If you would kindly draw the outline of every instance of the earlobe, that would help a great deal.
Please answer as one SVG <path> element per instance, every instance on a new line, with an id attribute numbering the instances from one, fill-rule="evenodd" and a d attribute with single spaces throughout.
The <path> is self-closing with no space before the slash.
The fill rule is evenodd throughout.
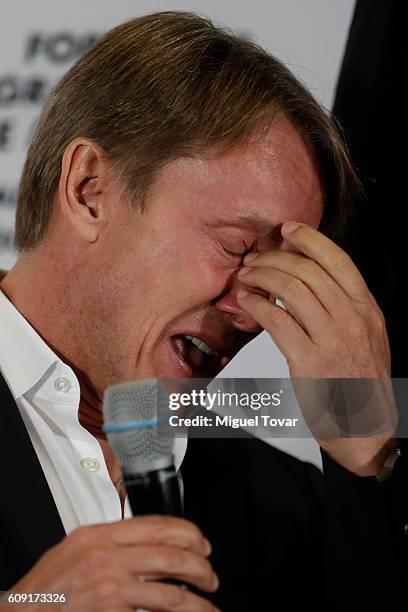
<path id="1" fill-rule="evenodd" d="M 105 190 L 107 175 L 106 163 L 102 151 L 98 145 L 92 141 L 84 138 L 78 138 L 71 142 L 65 150 L 62 162 L 62 170 L 59 187 L 59 198 L 61 211 L 81 240 L 91 243 L 96 242 L 108 218 L 105 208 Z"/>

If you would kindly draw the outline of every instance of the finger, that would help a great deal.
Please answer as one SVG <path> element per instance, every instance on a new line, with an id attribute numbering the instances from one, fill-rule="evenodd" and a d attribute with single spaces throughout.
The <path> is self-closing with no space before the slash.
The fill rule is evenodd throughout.
<path id="1" fill-rule="evenodd" d="M 72 602 L 67 607 L 63 606 L 66 612 L 134 612 L 135 608 L 130 605 L 117 603 L 108 599 L 96 603 L 92 593 L 73 598 Z M 43 608 L 45 611 L 47 608 Z"/>
<path id="2" fill-rule="evenodd" d="M 347 295 L 354 300 L 361 302 L 371 302 L 373 299 L 363 278 L 351 259 L 343 250 L 332 241 L 317 230 L 307 225 L 303 224 L 289 222 L 282 225 L 282 236 L 289 241 L 303 253 L 320 264 L 344 290 Z"/>
<path id="3" fill-rule="evenodd" d="M 118 545 L 131 545 L 147 543 L 152 545 L 157 544 L 161 544 L 190 550 L 202 555 L 207 556 L 211 553 L 211 545 L 196 525 L 187 520 L 176 517 L 153 515 L 148 516 L 137 517 L 112 523 L 107 533 L 111 541 Z M 99 525 L 95 528 L 101 530 L 105 535 L 106 529 L 106 525 Z"/>
<path id="4" fill-rule="evenodd" d="M 253 287 L 259 287 L 268 291 L 271 295 L 279 298 L 284 304 L 290 313 L 307 333 L 313 341 L 318 342 L 321 337 L 327 334 L 327 328 L 331 321 L 331 317 L 311 290 L 300 280 L 290 275 L 270 267 L 259 266 L 251 268 L 242 268 L 238 276 L 241 283 Z"/>
<path id="5" fill-rule="evenodd" d="M 238 302 L 242 308 L 248 311 L 253 317 L 272 337 L 279 349 L 289 361 L 295 360 L 306 354 L 307 355 L 314 345 L 306 333 L 290 314 L 262 296 L 243 290 L 239 290 L 236 295 Z"/>
<path id="6" fill-rule="evenodd" d="M 183 549 L 159 545 L 154 546 L 143 545 L 125 547 L 120 550 L 120 561 L 125 570 L 135 575 L 142 575 L 152 577 L 156 576 L 174 578 L 193 585 L 201 590 L 211 592 L 216 590 L 219 585 L 219 581 L 208 560 L 204 557 Z"/>
<path id="7" fill-rule="evenodd" d="M 109 580 L 101 581 L 92 585 L 87 584 L 87 588 L 73 591 L 72 593 L 68 593 L 67 604 L 63 607 L 69 612 L 131 612 L 135 609 L 123 599 L 122 592 L 123 576 L 121 580 Z"/>
<path id="8" fill-rule="evenodd" d="M 121 590 L 121 594 L 124 601 L 135 608 L 141 608 L 155 612 L 171 611 L 184 612 L 219 612 L 215 606 L 207 600 L 179 586 L 155 582 L 146 582 L 141 584 L 136 583 L 132 586 L 126 585 Z"/>
<path id="9" fill-rule="evenodd" d="M 245 267 L 240 269 L 263 267 L 270 267 L 286 273 L 302 281 L 316 296 L 326 311 L 333 315 L 339 312 L 342 307 L 346 307 L 347 303 L 350 299 L 341 286 L 322 268 L 320 264 L 308 257 L 285 251 L 277 250 L 271 250 L 263 253 L 245 263 Z"/>

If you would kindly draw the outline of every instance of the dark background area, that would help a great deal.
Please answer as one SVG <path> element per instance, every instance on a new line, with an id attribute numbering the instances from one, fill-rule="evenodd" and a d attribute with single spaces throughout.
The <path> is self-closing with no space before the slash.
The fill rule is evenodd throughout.
<path id="1" fill-rule="evenodd" d="M 405 351 L 407 336 L 406 302 L 408 233 L 406 183 L 408 176 L 407 108 L 408 56 L 407 34 L 408 26 L 408 3 L 404 0 L 358 0 L 347 43 L 333 111 L 344 130 L 365 194 L 357 203 L 341 244 L 351 256 L 366 280 L 385 316 L 391 347 L 393 377 L 404 377 L 408 375 Z"/>

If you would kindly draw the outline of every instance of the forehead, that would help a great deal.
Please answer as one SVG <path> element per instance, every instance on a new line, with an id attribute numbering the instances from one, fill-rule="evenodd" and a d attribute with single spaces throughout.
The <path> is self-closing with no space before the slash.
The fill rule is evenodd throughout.
<path id="1" fill-rule="evenodd" d="M 281 115 L 276 118 L 267 132 L 221 155 L 215 155 L 204 159 L 184 158 L 173 161 L 164 170 L 156 182 L 154 192 L 158 195 L 163 194 L 170 201 L 183 209 L 187 216 L 203 217 L 228 223 L 254 219 L 261 229 L 262 223 L 275 226 L 289 220 L 295 220 L 317 226 L 323 211 L 323 190 L 316 158 L 312 148 L 299 133 L 289 120 Z"/>

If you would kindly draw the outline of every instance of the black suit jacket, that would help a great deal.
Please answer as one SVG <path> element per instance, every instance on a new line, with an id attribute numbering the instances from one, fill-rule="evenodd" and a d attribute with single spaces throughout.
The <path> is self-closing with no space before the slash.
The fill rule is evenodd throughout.
<path id="1" fill-rule="evenodd" d="M 309 606 L 314 610 L 386 610 L 392 612 L 404 609 L 405 567 L 406 548 L 403 524 L 408 515 L 407 500 L 407 465 L 402 465 L 391 486 L 381 487 L 375 479 L 354 477 L 324 456 L 325 478 L 314 466 L 300 461 L 258 440 L 249 437 L 245 439 L 190 439 L 183 466 L 185 516 L 198 524 L 213 544 L 212 562 L 221 580 L 221 587 L 214 597 L 215 603 L 225 612 L 302 610 Z M 44 552 L 62 539 L 65 533 L 49 488 L 17 407 L 4 379 L 0 377 L 0 590 L 9 589 L 30 569 Z M 393 513 L 397 507 L 401 516 Z"/>

